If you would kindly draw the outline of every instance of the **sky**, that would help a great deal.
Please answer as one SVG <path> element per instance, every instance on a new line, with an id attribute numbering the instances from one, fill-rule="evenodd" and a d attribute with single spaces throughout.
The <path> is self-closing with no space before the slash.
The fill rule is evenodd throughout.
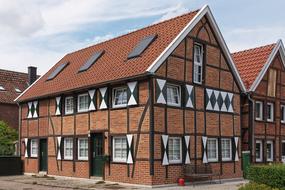
<path id="1" fill-rule="evenodd" d="M 229 48 L 232 52 L 276 42 L 279 38 L 285 40 L 285 1 L 281 0 L 241 0 L 237 1 L 231 0 L 166 0 L 84 0 L 4 0 L 0 0 L 0 68 L 14 71 L 27 72 L 27 66 L 37 66 L 39 75 L 46 72 L 66 54 L 74 51 L 129 32 L 182 14 L 200 8 L 207 3 L 212 11 Z"/>

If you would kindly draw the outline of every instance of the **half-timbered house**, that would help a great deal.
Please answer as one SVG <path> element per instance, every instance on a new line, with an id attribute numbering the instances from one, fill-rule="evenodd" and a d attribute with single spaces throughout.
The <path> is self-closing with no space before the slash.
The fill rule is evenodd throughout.
<path id="1" fill-rule="evenodd" d="M 215 173 L 219 173 L 224 179 L 241 177 L 241 138 L 240 95 L 245 89 L 220 31 L 208 6 L 200 9 L 159 23 L 66 55 L 49 71 L 16 99 L 20 103 L 21 121 L 20 131 L 22 144 L 21 156 L 24 162 L 24 172 L 29 173 L 37 173 L 43 171 L 50 175 L 54 175 L 89 178 L 93 176 L 101 177 L 105 180 L 136 184 L 153 185 L 176 183 L 178 178 L 183 176 L 183 166 L 189 164 L 197 166 L 206 164 L 211 165 Z"/>
<path id="2" fill-rule="evenodd" d="M 247 94 L 242 100 L 242 135 L 243 149 L 244 151 L 249 150 L 251 153 L 251 161 L 254 163 L 259 163 L 278 162 L 285 161 L 285 132 L 284 128 L 285 120 L 285 73 L 284 66 L 285 62 L 283 42 L 280 40 L 276 43 L 234 53 L 232 55 L 246 88 Z"/>

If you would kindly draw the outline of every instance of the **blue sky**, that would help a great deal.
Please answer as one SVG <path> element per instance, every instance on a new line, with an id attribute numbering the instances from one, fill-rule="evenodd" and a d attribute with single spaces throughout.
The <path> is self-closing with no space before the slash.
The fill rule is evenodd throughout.
<path id="1" fill-rule="evenodd" d="M 249 1 L 241 0 L 237 1 L 223 0 L 196 1 L 188 0 L 145 0 L 141 1 L 133 0 L 86 0 L 82 1 L 74 0 L 51 0 L 47 1 L 39 0 L 0 0 L 0 68 L 18 71 L 26 72 L 29 65 L 37 66 L 40 74 L 43 74 L 62 57 L 68 53 L 97 43 L 131 31 L 199 8 L 206 4 L 210 6 L 230 50 L 235 51 L 275 42 L 279 39 L 285 39 L 285 1 L 279 0 L 274 1 L 262 0 L 255 0 Z"/>

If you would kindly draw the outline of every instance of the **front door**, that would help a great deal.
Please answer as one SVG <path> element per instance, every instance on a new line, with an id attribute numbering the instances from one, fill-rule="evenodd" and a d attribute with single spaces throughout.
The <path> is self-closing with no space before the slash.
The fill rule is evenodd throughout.
<path id="1" fill-rule="evenodd" d="M 40 156 L 39 154 L 40 162 L 40 171 L 47 171 L 47 140 L 45 139 L 40 139 Z"/>
<path id="2" fill-rule="evenodd" d="M 104 164 L 103 147 L 103 134 L 101 133 L 97 133 L 92 135 L 92 171 L 92 175 L 95 176 L 102 177 L 103 175 Z"/>

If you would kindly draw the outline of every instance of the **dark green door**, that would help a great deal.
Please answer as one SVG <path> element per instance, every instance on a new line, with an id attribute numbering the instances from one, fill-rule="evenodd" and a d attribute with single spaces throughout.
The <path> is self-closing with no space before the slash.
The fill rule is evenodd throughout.
<path id="1" fill-rule="evenodd" d="M 40 162 L 40 171 L 47 171 L 47 140 L 45 139 L 40 139 L 40 156 L 39 154 Z"/>
<path id="2" fill-rule="evenodd" d="M 104 164 L 103 149 L 103 136 L 100 132 L 99 134 L 93 134 L 92 137 L 92 175 L 95 176 L 102 177 L 103 175 Z"/>

